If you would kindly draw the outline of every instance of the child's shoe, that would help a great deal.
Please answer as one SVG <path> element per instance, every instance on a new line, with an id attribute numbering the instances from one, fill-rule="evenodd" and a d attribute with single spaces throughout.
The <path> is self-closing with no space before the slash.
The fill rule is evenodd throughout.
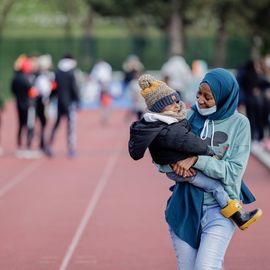
<path id="1" fill-rule="evenodd" d="M 254 222 L 262 216 L 262 210 L 260 209 L 255 209 L 251 211 L 248 211 L 242 208 L 241 204 L 235 199 L 230 199 L 227 206 L 221 209 L 221 213 L 227 218 L 230 218 L 241 230 L 245 230 L 246 229 Z"/>

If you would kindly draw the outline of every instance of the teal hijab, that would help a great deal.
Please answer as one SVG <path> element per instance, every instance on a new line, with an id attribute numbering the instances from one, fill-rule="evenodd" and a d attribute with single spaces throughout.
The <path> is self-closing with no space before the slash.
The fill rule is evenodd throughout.
<path id="1" fill-rule="evenodd" d="M 201 83 L 207 83 L 211 90 L 215 100 L 217 108 L 216 112 L 208 116 L 204 116 L 200 115 L 195 105 L 191 108 L 194 112 L 190 120 L 190 123 L 192 127 L 193 132 L 199 135 L 203 127 L 204 123 L 207 118 L 210 120 L 220 120 L 225 119 L 229 117 L 234 113 L 237 108 L 239 97 L 239 86 L 234 76 L 228 71 L 222 68 L 215 68 L 206 74 Z"/>
<path id="2" fill-rule="evenodd" d="M 182 183 L 178 183 L 171 188 L 172 194 L 167 203 L 165 214 L 167 222 L 176 235 L 194 248 L 199 248 L 201 231 L 200 226 L 204 193 L 201 189 L 189 184 L 189 183 L 184 182 Z M 192 130 L 195 134 L 200 135 L 202 129 L 205 121 L 207 118 L 211 120 L 221 120 L 230 117 L 235 111 L 237 107 L 239 95 L 239 87 L 237 81 L 231 73 L 224 69 L 220 68 L 216 68 L 206 74 L 201 83 L 207 83 L 211 88 L 217 107 L 217 111 L 211 115 L 206 117 L 199 114 L 196 106 L 193 106 L 194 113 L 189 120 Z M 242 180 L 241 192 L 241 196 L 244 203 L 249 203 L 255 200 L 254 197 Z"/>

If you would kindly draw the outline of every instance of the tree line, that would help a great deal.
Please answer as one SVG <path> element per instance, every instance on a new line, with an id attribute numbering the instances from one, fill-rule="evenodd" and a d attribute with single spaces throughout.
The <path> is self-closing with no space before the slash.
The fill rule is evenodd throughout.
<path id="1" fill-rule="evenodd" d="M 258 1 L 250 0 L 147 0 L 76 0 L 46 0 L 47 5 L 53 5 L 56 10 L 65 16 L 66 19 L 64 24 L 65 34 L 68 38 L 72 36 L 72 23 L 81 16 L 79 7 L 83 5 L 86 10 L 82 26 L 84 29 L 85 37 L 91 39 L 92 34 L 95 26 L 95 20 L 98 18 L 122 19 L 131 34 L 143 38 L 147 33 L 146 29 L 150 25 L 158 29 L 167 35 L 169 40 L 169 54 L 185 54 L 185 43 L 187 32 L 196 29 L 198 34 L 203 35 L 208 35 L 210 30 L 215 37 L 214 65 L 221 66 L 224 64 L 225 56 L 225 47 L 228 36 L 234 34 L 253 39 L 253 48 L 251 57 L 256 58 L 259 54 L 268 52 L 270 48 L 270 37 L 269 33 L 270 21 L 270 0 L 262 0 Z M 5 27 L 8 15 L 16 3 L 16 0 L 0 0 L 0 37 Z"/>

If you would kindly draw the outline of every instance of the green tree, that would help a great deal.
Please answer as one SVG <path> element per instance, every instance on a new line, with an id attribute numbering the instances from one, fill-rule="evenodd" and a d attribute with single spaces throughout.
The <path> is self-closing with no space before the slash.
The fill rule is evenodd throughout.
<path id="1" fill-rule="evenodd" d="M 84 1 L 82 0 L 75 0 L 77 1 L 71 0 L 50 0 L 50 5 L 60 12 L 65 16 L 65 20 L 64 27 L 65 37 L 69 40 L 72 38 L 73 32 L 72 26 L 74 22 L 80 15 L 80 13 L 82 9 L 83 6 L 84 8 Z"/>
<path id="2" fill-rule="evenodd" d="M 201 4 L 202 10 L 205 10 L 211 20 L 212 20 L 216 27 L 216 35 L 214 58 L 214 66 L 223 66 L 225 62 L 226 52 L 226 42 L 232 28 L 233 30 L 239 34 L 239 32 L 244 31 L 248 37 L 257 36 L 261 37 L 264 41 L 268 37 L 269 21 L 269 16 L 270 0 L 264 0 L 257 1 L 249 0 L 225 0 L 221 1 L 211 0 L 201 0 Z M 258 48 L 256 48 L 258 43 L 256 38 L 254 44 L 254 54 L 258 55 Z"/>
<path id="3" fill-rule="evenodd" d="M 255 38 L 254 37 L 254 42 L 253 57 L 258 57 L 258 50 L 262 49 L 262 53 L 265 53 L 270 51 L 270 37 L 269 33 L 270 25 L 270 2 L 269 0 L 253 1 L 249 0 L 246 4 L 248 5 L 250 11 L 246 16 L 246 17 L 251 33 Z M 255 41 L 261 40 L 262 45 L 261 43 Z M 255 46 L 258 45 L 258 48 Z"/>
<path id="4" fill-rule="evenodd" d="M 95 12 L 103 16 L 116 17 L 120 17 L 124 18 L 130 31 L 135 37 L 143 39 L 147 30 L 147 26 L 151 25 L 156 27 L 165 33 L 168 33 L 169 43 L 169 54 L 183 54 L 185 45 L 186 27 L 195 21 L 197 19 L 192 10 L 196 10 L 196 4 L 199 0 L 170 0 L 168 3 L 168 0 L 125 0 L 121 1 L 115 0 L 106 0 L 102 1 L 98 0 L 86 0 L 87 4 L 91 6 Z"/>
<path id="5" fill-rule="evenodd" d="M 0 10 L 0 39 L 4 30 L 7 17 L 12 8 L 12 7 L 16 0 L 7 0 L 5 1 L 1 1 Z"/>
<path id="6" fill-rule="evenodd" d="M 90 13 L 89 14 L 92 18 L 96 15 L 99 15 L 103 17 L 115 18 L 119 18 L 124 19 L 126 27 L 127 27 L 133 39 L 134 53 L 140 55 L 143 50 L 145 43 L 145 38 L 146 22 L 144 14 L 140 11 L 142 11 L 143 0 L 124 0 L 120 1 L 114 0 L 106 0 L 102 1 L 96 0 L 85 0 L 89 8 Z M 88 24 L 88 27 L 92 27 L 92 24 Z M 93 31 L 88 31 L 88 35 Z M 90 16 L 87 20 L 90 21 Z"/>

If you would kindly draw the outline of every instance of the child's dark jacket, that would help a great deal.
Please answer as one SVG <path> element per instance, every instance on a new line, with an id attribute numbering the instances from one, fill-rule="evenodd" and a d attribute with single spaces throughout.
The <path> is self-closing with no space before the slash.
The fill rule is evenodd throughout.
<path id="1" fill-rule="evenodd" d="M 141 159 L 148 147 L 151 155 L 151 156 L 155 163 L 162 164 L 170 164 L 186 158 L 192 155 L 214 155 L 212 149 L 208 146 L 206 141 L 204 141 L 192 133 L 189 123 L 186 119 L 169 125 L 161 121 L 147 122 L 143 119 L 140 120 L 133 123 L 130 128 L 129 152 L 131 157 L 135 160 Z"/>

